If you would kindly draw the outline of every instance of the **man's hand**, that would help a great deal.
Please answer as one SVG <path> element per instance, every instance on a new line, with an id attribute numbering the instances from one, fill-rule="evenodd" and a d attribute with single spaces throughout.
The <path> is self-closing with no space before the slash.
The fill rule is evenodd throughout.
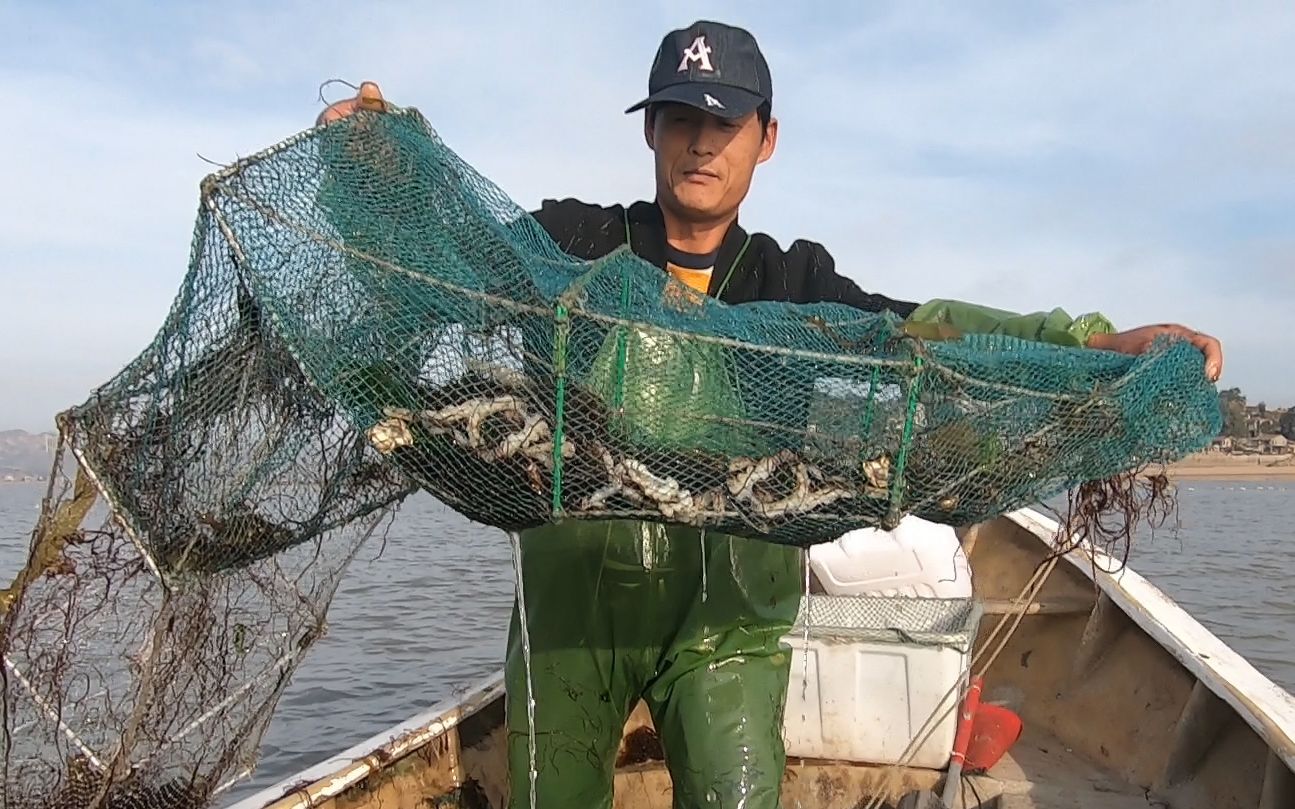
<path id="1" fill-rule="evenodd" d="M 1091 335 L 1087 343 L 1088 347 L 1135 355 L 1145 352 L 1157 338 L 1164 336 L 1188 340 L 1205 355 L 1205 372 L 1210 382 L 1216 382 L 1221 374 L 1223 366 L 1223 356 L 1221 344 L 1216 338 L 1177 324 L 1159 324 L 1146 326 L 1112 334 L 1099 333 Z"/>
<path id="2" fill-rule="evenodd" d="M 361 84 L 358 92 L 354 97 L 333 103 L 320 113 L 316 120 L 316 125 L 322 125 L 351 115 L 361 110 L 386 111 L 387 104 L 377 84 L 367 80 Z"/>

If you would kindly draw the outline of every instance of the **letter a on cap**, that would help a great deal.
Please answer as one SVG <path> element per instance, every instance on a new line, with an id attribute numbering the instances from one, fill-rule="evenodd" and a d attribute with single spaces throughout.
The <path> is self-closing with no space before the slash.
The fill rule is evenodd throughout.
<path id="1" fill-rule="evenodd" d="M 698 62 L 701 70 L 714 72 L 710 61 L 709 56 L 712 51 L 710 47 L 706 44 L 704 35 L 699 35 L 683 53 L 678 72 L 682 72 L 687 70 L 690 62 Z"/>

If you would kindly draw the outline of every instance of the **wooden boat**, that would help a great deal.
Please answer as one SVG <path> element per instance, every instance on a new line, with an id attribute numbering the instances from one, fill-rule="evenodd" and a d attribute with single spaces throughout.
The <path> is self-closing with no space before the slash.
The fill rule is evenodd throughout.
<path id="1" fill-rule="evenodd" d="M 1083 550 L 1061 556 L 1039 588 L 1023 588 L 1049 556 L 1058 525 L 1035 511 L 1023 510 L 959 533 L 972 567 L 976 597 L 983 608 L 976 649 L 981 649 L 1003 619 L 1017 626 L 985 672 L 985 693 L 1013 693 L 1026 730 L 1009 752 L 986 772 L 968 775 L 955 806 L 1012 809 L 1144 809 L 1151 806 L 1178 809 L 1293 809 L 1295 800 L 1295 697 L 1278 687 L 1143 578 L 1098 552 Z M 420 809 L 433 806 L 498 809 L 506 805 L 503 674 L 496 674 L 459 696 L 235 804 L 232 809 Z M 939 791 L 946 772 L 909 766 L 788 757 L 782 805 L 807 809 L 858 809 L 875 796 L 895 807 L 898 796 L 920 790 Z M 671 805 L 669 776 L 650 743 L 650 721 L 641 704 L 627 722 L 615 779 L 615 806 L 624 809 L 665 809 Z"/>

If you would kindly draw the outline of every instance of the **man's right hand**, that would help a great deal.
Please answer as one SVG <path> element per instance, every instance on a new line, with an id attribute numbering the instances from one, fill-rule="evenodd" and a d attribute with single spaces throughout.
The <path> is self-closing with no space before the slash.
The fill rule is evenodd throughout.
<path id="1" fill-rule="evenodd" d="M 370 110 L 383 112 L 387 111 L 387 103 L 383 97 L 380 89 L 375 82 L 366 81 L 361 84 L 358 92 L 354 97 L 342 100 L 329 105 L 316 119 L 316 125 L 322 125 L 351 115 L 361 110 Z"/>

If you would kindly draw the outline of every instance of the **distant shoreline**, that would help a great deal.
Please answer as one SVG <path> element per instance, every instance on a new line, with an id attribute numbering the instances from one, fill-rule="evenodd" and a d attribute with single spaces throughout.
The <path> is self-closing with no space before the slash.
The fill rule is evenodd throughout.
<path id="1" fill-rule="evenodd" d="M 1290 461 L 1277 465 L 1272 464 L 1292 456 L 1256 455 L 1232 455 L 1214 452 L 1194 455 L 1163 467 L 1153 467 L 1152 471 L 1162 471 L 1171 479 L 1268 481 L 1273 480 L 1295 480 L 1295 462 Z"/>

